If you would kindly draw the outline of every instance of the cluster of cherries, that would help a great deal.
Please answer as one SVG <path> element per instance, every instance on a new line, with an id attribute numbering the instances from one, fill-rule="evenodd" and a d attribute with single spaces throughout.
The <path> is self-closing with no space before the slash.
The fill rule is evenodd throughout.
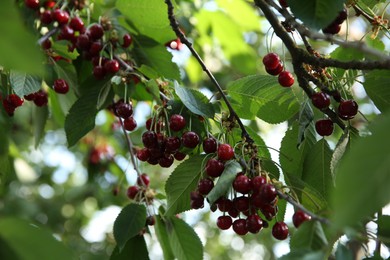
<path id="1" fill-rule="evenodd" d="M 332 23 L 331 23 L 326 27 L 322 29 L 323 32 L 329 34 L 338 34 L 341 28 L 341 24 L 347 19 L 348 15 L 347 11 L 345 8 L 341 11 L 340 11 L 338 15 Z"/>
<path id="2" fill-rule="evenodd" d="M 175 159 L 179 161 L 184 160 L 186 154 L 180 150 L 184 149 L 191 150 L 198 146 L 200 139 L 198 134 L 193 131 L 184 131 L 186 126 L 186 120 L 181 114 L 172 114 L 170 117 L 166 125 L 164 118 L 159 116 L 153 118 L 149 118 L 146 123 L 147 131 L 143 133 L 142 140 L 144 148 L 138 150 L 136 156 L 141 161 L 147 162 L 152 165 L 156 165 L 158 164 L 162 167 L 167 168 L 171 166 Z M 173 136 L 166 133 L 171 133 L 171 130 L 174 134 Z"/>
<path id="3" fill-rule="evenodd" d="M 263 63 L 268 74 L 275 76 L 279 75 L 278 76 L 278 81 L 281 86 L 286 87 L 291 87 L 294 83 L 294 77 L 291 72 L 284 70 L 283 64 L 278 54 L 271 52 L 273 53 L 269 53 L 263 57 Z"/>
<path id="4" fill-rule="evenodd" d="M 11 94 L 9 95 L 8 95 L 4 98 L 1 97 L 1 94 L 0 96 L 0 100 L 2 100 L 2 104 L 6 112 L 9 116 L 13 116 L 14 114 L 15 109 L 20 106 L 24 103 L 24 99 L 21 98 L 15 94 Z"/>
<path id="5" fill-rule="evenodd" d="M 332 96 L 339 104 L 337 110 L 338 115 L 341 119 L 345 120 L 349 120 L 355 117 L 358 111 L 358 104 L 353 100 L 342 100 L 340 96 L 339 92 L 336 91 Z M 330 96 L 323 92 L 315 92 L 311 97 L 312 104 L 317 108 L 321 110 L 327 109 L 331 103 Z M 323 119 L 316 121 L 315 126 L 317 133 L 322 136 L 328 136 L 332 134 L 334 128 L 332 119 L 326 118 L 328 119 Z"/>

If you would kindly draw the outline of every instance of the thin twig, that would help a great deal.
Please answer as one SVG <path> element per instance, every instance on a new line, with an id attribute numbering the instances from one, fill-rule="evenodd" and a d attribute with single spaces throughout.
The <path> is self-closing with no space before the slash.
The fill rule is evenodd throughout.
<path id="1" fill-rule="evenodd" d="M 183 44 L 187 46 L 202 68 L 203 70 L 208 76 L 217 89 L 229 109 L 230 117 L 235 119 L 239 125 L 242 131 L 242 135 L 248 143 L 253 143 L 253 140 L 248 133 L 245 128 L 240 118 L 236 113 L 227 97 L 224 92 L 222 88 L 211 72 L 207 67 L 202 59 L 195 49 L 193 48 L 192 44 L 186 37 L 182 32 L 179 27 L 179 25 L 175 17 L 174 12 L 174 7 L 171 0 L 164 0 L 168 7 L 168 16 L 170 23 L 171 27 Z"/>
<path id="2" fill-rule="evenodd" d="M 43 45 L 41 44 L 47 40 L 47 39 L 53 35 L 60 29 L 57 28 L 55 28 L 51 30 L 45 34 L 40 38 L 39 38 L 37 42 L 38 44 L 39 45 Z"/>

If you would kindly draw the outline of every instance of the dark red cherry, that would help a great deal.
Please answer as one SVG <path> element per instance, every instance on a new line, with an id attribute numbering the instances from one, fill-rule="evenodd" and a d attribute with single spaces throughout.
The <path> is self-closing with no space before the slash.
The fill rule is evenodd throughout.
<path id="1" fill-rule="evenodd" d="M 186 125 L 186 121 L 184 117 L 178 114 L 175 114 L 170 117 L 169 124 L 170 129 L 174 131 L 178 131 L 182 130 L 185 126 Z"/>
<path id="2" fill-rule="evenodd" d="M 222 162 L 215 159 L 210 159 L 207 161 L 206 168 L 206 174 L 207 172 L 208 176 L 213 177 L 215 178 L 220 176 L 224 170 L 224 165 Z"/>
<path id="3" fill-rule="evenodd" d="M 218 147 L 218 153 L 217 151 L 218 157 L 219 159 L 225 161 L 232 159 L 234 156 L 234 151 L 232 147 L 228 144 L 220 144 Z"/>
<path id="4" fill-rule="evenodd" d="M 158 159 L 158 162 L 160 166 L 164 168 L 168 168 L 173 164 L 174 160 L 174 156 L 170 154 L 166 155 L 164 155 L 164 156 Z"/>
<path id="5" fill-rule="evenodd" d="M 320 109 L 323 109 L 329 107 L 330 103 L 330 97 L 326 93 L 320 92 L 316 92 L 318 93 L 314 93 L 311 97 L 312 102 L 314 106 Z"/>
<path id="6" fill-rule="evenodd" d="M 209 178 L 204 178 L 206 179 L 201 179 L 198 184 L 198 192 L 203 195 L 206 195 L 212 190 L 214 186 L 214 182 Z"/>
<path id="7" fill-rule="evenodd" d="M 256 190 L 258 191 L 261 187 L 263 185 L 267 183 L 267 180 L 265 176 L 255 176 L 252 180 L 252 187 L 254 191 Z"/>
<path id="8" fill-rule="evenodd" d="M 139 160 L 142 161 L 146 161 L 151 157 L 150 152 L 148 148 L 143 148 L 140 150 L 138 150 L 136 155 Z"/>
<path id="9" fill-rule="evenodd" d="M 48 101 L 48 96 L 46 92 L 42 91 L 39 91 L 35 93 L 34 104 L 39 107 L 41 107 L 47 105 Z"/>
<path id="10" fill-rule="evenodd" d="M 132 39 L 130 35 L 128 34 L 124 34 L 123 37 L 123 42 L 122 46 L 123 48 L 127 48 L 131 45 L 132 41 Z"/>
<path id="11" fill-rule="evenodd" d="M 120 67 L 119 62 L 116 60 L 108 60 L 104 65 L 104 67 L 107 73 L 111 73 L 113 74 L 119 71 Z"/>
<path id="12" fill-rule="evenodd" d="M 309 221 L 311 218 L 312 217 L 301 210 L 297 210 L 294 214 L 292 218 L 294 226 L 297 228 L 304 222 L 307 221 Z"/>
<path id="13" fill-rule="evenodd" d="M 246 226 L 248 231 L 254 234 L 259 232 L 262 228 L 263 226 L 263 222 L 261 218 L 256 214 L 252 214 L 254 215 L 249 215 L 246 220 Z"/>
<path id="14" fill-rule="evenodd" d="M 54 81 L 54 83 L 53 87 L 54 91 L 60 94 L 64 94 L 68 92 L 69 90 L 69 86 L 67 82 L 63 79 L 58 79 Z"/>
<path id="15" fill-rule="evenodd" d="M 236 234 L 241 235 L 245 235 L 249 232 L 248 231 L 246 224 L 246 220 L 244 219 L 238 219 L 233 222 L 233 230 L 234 230 Z"/>
<path id="16" fill-rule="evenodd" d="M 199 144 L 199 136 L 194 132 L 190 131 L 183 134 L 181 139 L 182 141 L 183 146 L 189 148 L 193 149 L 194 148 Z"/>
<path id="17" fill-rule="evenodd" d="M 266 72 L 271 75 L 275 76 L 280 74 L 283 70 L 283 65 L 281 63 L 274 69 L 270 69 L 266 68 Z"/>
<path id="18" fill-rule="evenodd" d="M 269 204 L 273 202 L 276 198 L 277 194 L 276 189 L 273 184 L 265 184 L 260 188 L 259 193 L 259 195 L 263 201 L 264 203 L 268 203 Z"/>
<path id="19" fill-rule="evenodd" d="M 48 25 L 52 23 L 53 19 L 52 18 L 52 12 L 49 10 L 45 10 L 45 11 L 41 13 L 40 18 L 40 22 L 41 20 L 42 24 Z"/>
<path id="20" fill-rule="evenodd" d="M 315 128 L 317 132 L 320 136 L 328 136 L 332 134 L 333 132 L 334 127 L 333 125 L 333 121 L 329 119 L 321 119 L 323 120 L 318 120 L 315 124 Z"/>
<path id="21" fill-rule="evenodd" d="M 219 216 L 217 220 L 217 226 L 222 230 L 226 230 L 230 228 L 232 224 L 232 218 L 229 216 Z"/>
<path id="22" fill-rule="evenodd" d="M 169 153 L 175 153 L 181 146 L 181 142 L 180 138 L 179 138 L 175 136 L 171 136 L 166 139 L 165 146 L 165 151 Z"/>
<path id="23" fill-rule="evenodd" d="M 99 24 L 95 23 L 88 28 L 88 32 L 90 36 L 93 40 L 97 40 L 102 38 L 104 34 L 104 32 L 103 27 Z"/>
<path id="24" fill-rule="evenodd" d="M 36 9 L 39 8 L 39 0 L 25 0 L 25 4 L 28 8 L 32 9 Z"/>
<path id="25" fill-rule="evenodd" d="M 132 186 L 128 187 L 127 191 L 127 195 L 130 199 L 134 199 L 137 195 L 139 193 L 140 189 L 138 186 Z"/>
<path id="26" fill-rule="evenodd" d="M 252 180 L 248 177 L 246 175 L 238 174 L 233 182 L 233 186 L 234 190 L 243 194 L 247 194 L 248 193 L 252 190 Z"/>
<path id="27" fill-rule="evenodd" d="M 135 119 L 133 117 L 129 117 L 127 118 L 123 121 L 124 127 L 127 131 L 132 131 L 137 127 L 137 123 Z"/>
<path id="28" fill-rule="evenodd" d="M 278 54 L 274 53 L 268 53 L 268 54 L 264 56 L 262 61 L 266 68 L 267 69 L 272 70 L 277 68 L 281 62 L 279 57 Z"/>
<path id="29" fill-rule="evenodd" d="M 340 117 L 341 118 L 345 120 L 350 119 L 351 119 L 357 114 L 358 110 L 358 104 L 353 100 L 343 100 L 345 101 L 341 101 L 338 108 L 338 114 Z"/>
<path id="30" fill-rule="evenodd" d="M 140 175 L 137 179 L 137 183 L 139 186 L 143 186 L 148 187 L 150 182 L 150 179 L 148 175 L 144 173 Z"/>
<path id="31" fill-rule="evenodd" d="M 154 148 L 158 146 L 157 136 L 155 132 L 151 131 L 146 131 L 142 136 L 142 141 L 145 147 L 148 148 Z"/>
<path id="32" fill-rule="evenodd" d="M 276 239 L 281 240 L 285 240 L 287 237 L 289 232 L 288 231 L 288 226 L 283 222 L 276 222 L 273 227 L 272 230 L 272 234 Z"/>
<path id="33" fill-rule="evenodd" d="M 84 28 L 84 23 L 82 19 L 80 17 L 76 16 L 72 18 L 69 24 L 70 27 L 75 31 L 79 31 L 79 32 L 83 30 Z"/>
<path id="34" fill-rule="evenodd" d="M 130 117 L 133 113 L 132 105 L 128 103 L 122 102 L 116 105 L 116 112 L 118 116 L 125 119 Z"/>
<path id="35" fill-rule="evenodd" d="M 57 21 L 59 25 L 64 25 L 68 23 L 69 19 L 69 13 L 67 11 L 59 9 L 57 9 L 52 12 L 52 16 L 53 20 Z"/>
<path id="36" fill-rule="evenodd" d="M 281 86 L 286 87 L 291 87 L 294 83 L 294 77 L 290 72 L 286 71 L 282 71 L 279 75 L 278 77 L 278 81 Z"/>

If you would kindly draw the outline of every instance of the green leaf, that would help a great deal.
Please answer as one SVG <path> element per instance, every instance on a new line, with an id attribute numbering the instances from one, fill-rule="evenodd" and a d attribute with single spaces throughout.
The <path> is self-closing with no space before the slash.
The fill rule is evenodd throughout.
<path id="1" fill-rule="evenodd" d="M 333 176 L 334 176 L 337 167 L 342 157 L 343 157 L 349 146 L 350 140 L 349 130 L 347 129 L 344 133 L 340 138 L 336 146 L 332 155 L 331 164 L 330 162 L 331 172 Z"/>
<path id="2" fill-rule="evenodd" d="M 390 77 L 388 71 L 382 70 L 375 70 L 369 72 L 365 74 L 365 78 L 364 87 L 367 93 L 370 98 L 381 112 L 387 111 L 390 107 L 390 90 L 388 86 L 390 85 Z"/>
<path id="3" fill-rule="evenodd" d="M 377 222 L 378 226 L 378 235 L 379 239 L 385 243 L 388 248 L 390 245 L 390 216 L 388 215 L 383 215 L 379 217 L 378 218 Z"/>
<path id="4" fill-rule="evenodd" d="M 62 57 L 67 59 L 74 60 L 79 56 L 79 54 L 76 49 L 76 48 L 71 52 L 69 52 L 69 42 L 65 40 L 59 40 L 61 41 L 56 41 L 52 42 L 52 46 L 51 48 L 58 54 Z"/>
<path id="5" fill-rule="evenodd" d="M 291 250 L 294 251 L 304 249 L 309 249 L 314 251 L 324 249 L 328 244 L 326 237 L 320 222 L 316 221 L 306 221 L 299 227 L 291 238 L 290 243 Z"/>
<path id="6" fill-rule="evenodd" d="M 156 222 L 155 223 L 155 230 L 157 237 L 158 240 L 162 249 L 164 257 L 164 260 L 170 260 L 175 258 L 170 244 L 168 233 L 166 227 L 165 221 L 163 219 L 160 215 L 155 215 Z"/>
<path id="7" fill-rule="evenodd" d="M 76 259 L 69 249 L 65 247 L 62 243 L 55 239 L 54 237 L 48 230 L 32 225 L 26 221 L 14 218 L 0 218 L 0 240 L 7 242 L 8 249 L 12 249 L 14 255 L 18 255 L 17 259 L 26 260 L 49 259 L 63 260 Z"/>
<path id="8" fill-rule="evenodd" d="M 200 115 L 206 118 L 214 118 L 214 108 L 206 96 L 205 96 L 200 92 L 194 89 L 182 87 L 176 82 L 175 83 L 175 89 L 176 93 L 179 97 L 183 103 L 189 110 L 195 114 Z"/>
<path id="9" fill-rule="evenodd" d="M 146 209 L 144 205 L 132 203 L 124 207 L 116 219 L 114 223 L 113 231 L 115 239 L 119 248 L 119 253 L 123 250 L 128 240 L 136 236 L 141 230 L 145 226 L 146 220 Z"/>
<path id="10" fill-rule="evenodd" d="M 336 259 L 350 260 L 354 260 L 355 258 L 353 252 L 345 246 L 343 244 L 339 243 L 339 244 L 336 251 L 335 255 Z"/>
<path id="11" fill-rule="evenodd" d="M 33 118 L 34 130 L 34 140 L 35 144 L 34 144 L 36 148 L 38 147 L 39 143 L 45 132 L 45 128 L 46 122 L 48 118 L 49 113 L 48 108 L 47 106 L 41 107 L 34 106 Z"/>
<path id="12" fill-rule="evenodd" d="M 11 86 L 15 93 L 20 97 L 36 92 L 41 88 L 42 81 L 39 77 L 26 74 L 27 73 L 22 73 L 14 71 L 11 71 L 10 76 L 10 78 Z"/>
<path id="13" fill-rule="evenodd" d="M 63 79 L 67 82 L 70 88 L 77 94 L 79 93 L 77 75 L 76 69 L 75 69 L 74 65 L 63 60 L 60 60 L 54 63 L 54 69 L 58 77 L 58 78 Z"/>
<path id="14" fill-rule="evenodd" d="M 159 75 L 166 78 L 180 80 L 180 72 L 178 67 L 176 63 L 172 62 L 172 54 L 168 52 L 165 46 L 158 43 L 152 39 L 148 38 L 144 36 L 140 36 L 134 39 L 134 49 L 133 56 L 138 64 L 144 64 L 150 67 L 160 74 Z"/>
<path id="15" fill-rule="evenodd" d="M 172 215 L 191 209 L 190 204 L 190 193 L 196 189 L 202 170 L 202 163 L 206 155 L 197 155 L 191 157 L 176 167 L 168 179 L 165 186 L 165 190 L 167 195 L 167 210 L 166 215 Z"/>
<path id="16" fill-rule="evenodd" d="M 122 251 L 120 251 L 118 247 L 115 248 L 111 256 L 110 255 L 110 260 L 127 260 L 131 259 L 144 260 L 148 260 L 150 259 L 148 253 L 147 246 L 144 237 L 145 236 L 137 235 L 136 236 L 128 240 Z"/>
<path id="17" fill-rule="evenodd" d="M 358 1 L 361 2 L 365 4 L 365 6 L 366 4 L 368 8 L 372 8 L 376 5 L 380 3 L 383 3 L 387 1 L 385 0 L 362 0 Z"/>
<path id="18" fill-rule="evenodd" d="M 390 185 L 390 140 L 388 137 L 388 130 L 390 127 L 390 113 L 378 117 L 371 127 L 372 135 L 357 140 L 340 163 L 336 176 L 336 191 L 333 193 L 334 223 L 339 227 L 354 225 L 357 222 L 369 217 L 390 202 L 390 194 L 387 189 Z"/>
<path id="19" fill-rule="evenodd" d="M 11 0 L 2 0 L 0 3 L 0 24 L 5 25 L 0 27 L 0 33 L 1 37 L 0 42 L 0 65 L 5 68 L 37 75 L 43 75 L 44 71 L 43 65 L 44 57 L 37 43 L 37 39 L 30 33 L 26 27 L 15 2 Z"/>
<path id="20" fill-rule="evenodd" d="M 176 36 L 171 28 L 169 23 L 167 10 L 167 6 L 164 1 L 156 0 L 141 1 L 137 0 L 118 0 L 116 3 L 116 8 L 122 12 L 122 13 L 140 33 L 154 39 L 162 45 L 171 40 L 176 39 Z"/>
<path id="21" fill-rule="evenodd" d="M 202 244 L 198 236 L 193 229 L 184 221 L 176 217 L 168 217 L 166 224 L 167 231 L 169 235 L 169 239 L 172 250 L 175 256 L 179 260 L 199 260 L 203 259 L 203 249 Z"/>
<path id="22" fill-rule="evenodd" d="M 333 183 L 333 179 L 330 168 L 330 164 L 332 156 L 332 151 L 324 138 L 319 141 L 313 146 L 305 157 L 303 168 L 302 180 L 306 183 L 310 185 L 320 193 L 323 197 L 328 198 L 329 194 L 334 186 Z"/>
<path id="23" fill-rule="evenodd" d="M 337 16 L 339 12 L 343 9 L 343 5 L 346 0 L 331 0 L 327 1 L 319 0 L 314 0 L 306 2 L 299 0 L 288 0 L 288 4 L 291 10 L 296 17 L 303 21 L 306 26 L 311 27 L 315 29 L 319 29 L 324 28 L 330 24 Z"/>
<path id="24" fill-rule="evenodd" d="M 300 144 L 304 139 L 304 135 L 307 128 L 313 120 L 314 118 L 314 114 L 309 101 L 311 99 L 309 99 L 305 101 L 301 106 L 299 114 L 299 120 L 298 118 L 299 124 L 299 129 L 298 138 Z"/>
<path id="25" fill-rule="evenodd" d="M 315 252 L 311 250 L 298 250 L 300 251 L 295 251 L 281 257 L 279 260 L 304 260 L 325 259 L 327 258 L 325 253 L 321 251 L 315 251 Z"/>
<path id="26" fill-rule="evenodd" d="M 290 118 L 299 111 L 299 104 L 291 89 L 280 87 L 275 77 L 264 75 L 251 75 L 253 76 L 248 76 L 235 81 L 228 86 L 228 92 L 232 100 L 232 104 L 237 113 L 241 118 L 252 119 L 256 116 L 269 123 L 275 124 L 285 121 Z"/>
<path id="27" fill-rule="evenodd" d="M 215 186 L 207 196 L 207 200 L 208 200 L 210 205 L 211 205 L 222 196 L 225 196 L 231 188 L 232 183 L 234 180 L 237 174 L 238 173 L 242 171 L 242 169 L 238 162 L 231 160 L 232 161 L 228 161 L 225 165 L 225 168 L 223 172 L 219 178 L 218 181 Z"/>
<path id="28" fill-rule="evenodd" d="M 100 91 L 104 88 L 111 84 L 109 79 L 103 80 L 98 81 L 92 78 L 88 78 L 82 85 L 80 89 L 82 91 L 82 95 L 72 106 L 65 120 L 65 130 L 69 147 L 75 145 L 81 137 L 82 137 L 94 128 L 95 124 L 95 118 L 98 111 L 97 106 L 99 102 Z"/>

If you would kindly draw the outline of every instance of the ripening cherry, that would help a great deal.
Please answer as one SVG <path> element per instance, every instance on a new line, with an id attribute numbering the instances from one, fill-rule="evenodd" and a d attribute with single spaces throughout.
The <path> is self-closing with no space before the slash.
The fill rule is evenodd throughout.
<path id="1" fill-rule="evenodd" d="M 330 96 L 323 92 L 315 92 L 311 97 L 312 102 L 314 106 L 320 109 L 323 109 L 329 107 L 330 103 Z"/>
<path id="2" fill-rule="evenodd" d="M 243 194 L 245 194 L 249 193 L 252 189 L 252 180 L 248 177 L 247 176 L 242 174 L 238 174 L 233 182 L 233 186 L 234 190 Z"/>
<path id="3" fill-rule="evenodd" d="M 283 222 L 276 222 L 273 227 L 272 230 L 272 234 L 275 238 L 279 240 L 283 240 L 287 238 L 289 232 L 288 230 L 288 226 Z"/>
<path id="4" fill-rule="evenodd" d="M 309 221 L 311 218 L 312 217 L 301 210 L 297 210 L 293 215 L 292 219 L 293 221 L 294 226 L 297 228 L 304 222 Z"/>
<path id="5" fill-rule="evenodd" d="M 276 69 L 281 63 L 281 61 L 278 55 L 279 54 L 273 53 L 268 53 L 268 54 L 264 56 L 262 61 L 266 69 L 271 70 Z"/>
<path id="6" fill-rule="evenodd" d="M 230 228 L 232 224 L 232 218 L 230 216 L 226 216 L 226 215 L 224 216 L 219 216 L 217 220 L 217 226 L 222 230 L 226 230 Z"/>
<path id="7" fill-rule="evenodd" d="M 127 48 L 131 45 L 132 41 L 132 37 L 128 34 L 124 34 L 123 37 L 123 41 L 122 46 L 123 48 Z"/>
<path id="8" fill-rule="evenodd" d="M 213 177 L 215 178 L 220 176 L 224 170 L 224 165 L 222 162 L 212 158 L 207 161 L 206 167 L 205 169 L 208 176 Z"/>
<path id="9" fill-rule="evenodd" d="M 113 74 L 119 71 L 120 67 L 119 62 L 117 60 L 113 59 L 114 60 L 108 60 L 104 65 L 104 69 L 105 69 L 107 73 L 111 73 Z"/>
<path id="10" fill-rule="evenodd" d="M 246 224 L 246 220 L 244 219 L 238 219 L 233 222 L 233 229 L 235 232 L 237 234 L 242 236 L 247 234 L 248 232 L 248 230 Z"/>
<path id="11" fill-rule="evenodd" d="M 137 179 L 137 183 L 139 186 L 143 186 L 148 187 L 150 182 L 150 180 L 149 176 L 145 173 L 141 174 Z"/>
<path id="12" fill-rule="evenodd" d="M 185 132 L 182 136 L 181 140 L 184 147 L 190 148 L 192 149 L 196 147 L 199 143 L 199 137 L 195 132 L 189 131 L 190 132 Z"/>
<path id="13" fill-rule="evenodd" d="M 214 182 L 209 178 L 204 178 L 206 179 L 201 179 L 198 184 L 198 192 L 203 195 L 206 195 L 212 190 L 214 186 Z"/>
<path id="14" fill-rule="evenodd" d="M 174 131 L 178 131 L 182 130 L 185 126 L 186 125 L 186 121 L 184 117 L 183 116 L 178 114 L 175 114 L 171 116 L 169 120 L 169 125 L 170 129 Z"/>
<path id="15" fill-rule="evenodd" d="M 137 123 L 135 119 L 131 116 L 123 120 L 124 128 L 128 131 L 132 131 L 137 127 Z"/>
<path id="16" fill-rule="evenodd" d="M 40 3 L 39 4 L 39 0 L 25 0 L 25 4 L 28 8 L 32 9 L 36 9 L 38 8 Z"/>
<path id="17" fill-rule="evenodd" d="M 217 150 L 218 158 L 221 160 L 226 161 L 232 159 L 234 156 L 234 151 L 232 147 L 228 144 L 220 144 L 218 147 L 218 152 Z"/>
<path id="18" fill-rule="evenodd" d="M 67 82 L 63 79 L 58 79 L 54 81 L 53 87 L 54 91 L 60 94 L 66 94 L 69 90 L 69 86 Z"/>
<path id="19" fill-rule="evenodd" d="M 213 138 L 212 137 L 204 139 L 203 144 L 203 148 L 204 152 L 208 154 L 216 152 L 217 148 L 217 141 Z"/>
<path id="20" fill-rule="evenodd" d="M 261 218 L 256 214 L 252 214 L 254 215 L 249 215 L 246 220 L 246 224 L 247 230 L 251 233 L 255 234 L 259 232 L 262 228 L 263 226 L 263 222 Z"/>
<path id="21" fill-rule="evenodd" d="M 333 125 L 333 121 L 329 119 L 321 119 L 323 120 L 318 120 L 315 124 L 315 128 L 317 133 L 321 136 L 330 136 L 333 132 L 334 127 Z"/>
<path id="22" fill-rule="evenodd" d="M 294 83 L 294 77 L 290 72 L 286 71 L 282 71 L 279 75 L 278 77 L 278 81 L 281 86 L 286 87 L 291 87 Z"/>
<path id="23" fill-rule="evenodd" d="M 352 119 L 357 114 L 358 110 L 358 104 L 353 100 L 344 100 L 340 102 L 338 109 L 338 113 L 339 117 L 345 120 Z"/>
<path id="24" fill-rule="evenodd" d="M 59 25 L 64 25 L 68 23 L 69 19 L 69 13 L 67 11 L 59 9 L 57 9 L 52 12 L 52 16 L 53 20 L 57 21 Z"/>
<path id="25" fill-rule="evenodd" d="M 79 17 L 77 16 L 75 16 L 70 20 L 69 25 L 74 31 L 78 31 L 79 32 L 83 30 L 84 28 L 84 24 L 83 20 Z"/>
<path id="26" fill-rule="evenodd" d="M 137 186 L 129 186 L 127 190 L 127 194 L 128 198 L 133 199 L 135 198 L 140 191 L 140 188 Z"/>

